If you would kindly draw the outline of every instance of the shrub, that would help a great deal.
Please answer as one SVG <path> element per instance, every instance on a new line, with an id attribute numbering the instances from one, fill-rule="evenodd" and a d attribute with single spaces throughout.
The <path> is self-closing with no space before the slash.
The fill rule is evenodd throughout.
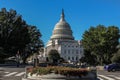
<path id="1" fill-rule="evenodd" d="M 53 66 L 50 66 L 46 67 L 40 67 L 27 69 L 27 72 L 31 74 L 31 75 L 34 74 L 41 75 L 45 75 L 51 73 L 59 74 L 67 76 L 80 76 L 78 77 L 83 76 L 84 76 L 88 74 L 89 70 L 85 69 L 73 68 L 67 67 Z"/>

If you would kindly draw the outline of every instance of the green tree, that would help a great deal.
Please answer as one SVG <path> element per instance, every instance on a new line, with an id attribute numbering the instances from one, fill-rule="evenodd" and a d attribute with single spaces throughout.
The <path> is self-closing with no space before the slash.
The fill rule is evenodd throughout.
<path id="1" fill-rule="evenodd" d="M 112 62 L 115 63 L 120 63 L 120 48 L 117 53 L 115 53 L 113 57 L 111 59 Z"/>
<path id="2" fill-rule="evenodd" d="M 48 57 L 49 61 L 53 63 L 57 63 L 60 58 L 60 56 L 57 50 L 53 49 L 49 51 L 51 52 L 48 53 Z"/>
<path id="3" fill-rule="evenodd" d="M 39 47 L 43 46 L 43 43 L 41 39 L 39 38 L 42 36 L 40 32 L 37 28 L 36 26 L 32 26 L 27 24 L 22 18 L 20 14 L 19 16 L 16 11 L 11 9 L 12 10 L 7 11 L 6 8 L 2 8 L 0 12 L 0 47 L 2 48 L 2 52 L 7 55 L 7 57 L 11 56 L 15 56 L 19 50 L 20 55 L 19 53 L 19 55 L 23 58 L 25 59 L 26 58 L 32 53 L 35 52 L 37 52 Z M 2 54 L 1 52 L 0 54 Z"/>
<path id="4" fill-rule="evenodd" d="M 18 15 L 16 11 L 11 9 L 9 12 L 4 8 L 2 8 L 0 12 L 0 48 L 1 46 L 4 50 L 6 54 L 7 53 L 8 56 L 12 56 L 16 54 L 18 50 L 22 50 L 26 45 L 27 44 L 29 43 L 29 36 L 27 27 L 29 27 L 25 24 L 27 23 L 23 20 L 22 19 L 21 15 Z"/>
<path id="5" fill-rule="evenodd" d="M 40 32 L 37 28 L 36 26 L 29 26 L 28 28 L 28 32 L 30 40 L 28 41 L 30 41 L 29 44 L 27 44 L 24 51 L 26 55 L 25 56 L 23 52 L 23 56 L 22 54 L 23 57 L 24 63 L 28 57 L 34 54 L 36 54 L 37 55 L 39 50 L 41 50 L 41 49 L 44 45 L 42 40 L 39 38 L 42 36 Z"/>
<path id="6" fill-rule="evenodd" d="M 0 47 L 0 63 L 4 63 L 4 60 L 2 59 L 6 58 L 6 53 L 5 55 L 4 51 L 2 47 Z"/>
<path id="7" fill-rule="evenodd" d="M 90 54 L 96 56 L 93 58 L 96 58 L 96 62 L 99 64 L 101 64 L 106 63 L 104 64 L 110 63 L 111 59 L 111 58 L 113 55 L 117 50 L 116 46 L 117 46 L 119 42 L 118 43 L 119 39 L 119 31 L 118 27 L 114 26 L 110 26 L 106 27 L 103 25 L 99 25 L 95 27 L 90 27 L 90 28 L 89 30 L 84 32 L 82 42 L 85 49 L 86 50 L 90 52 Z"/>
<path id="8" fill-rule="evenodd" d="M 96 56 L 92 54 L 90 54 L 90 52 L 86 50 L 84 52 L 85 57 L 84 55 L 80 60 L 81 63 L 85 63 L 84 62 L 90 65 L 94 65 L 97 64 L 96 61 Z"/>

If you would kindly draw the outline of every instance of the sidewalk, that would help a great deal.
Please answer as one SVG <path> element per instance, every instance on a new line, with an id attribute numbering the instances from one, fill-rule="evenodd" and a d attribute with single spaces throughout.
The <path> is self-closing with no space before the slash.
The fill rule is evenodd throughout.
<path id="1" fill-rule="evenodd" d="M 104 70 L 104 66 L 96 66 L 97 70 Z"/>
<path id="2" fill-rule="evenodd" d="M 4 67 L 15 68 L 24 68 L 24 67 L 28 65 L 22 65 L 24 64 L 21 65 L 20 63 L 19 67 L 16 66 L 18 65 L 14 64 L 0 64 L 0 68 Z"/>
<path id="3" fill-rule="evenodd" d="M 3 68 L 0 67 L 0 71 L 3 71 Z"/>

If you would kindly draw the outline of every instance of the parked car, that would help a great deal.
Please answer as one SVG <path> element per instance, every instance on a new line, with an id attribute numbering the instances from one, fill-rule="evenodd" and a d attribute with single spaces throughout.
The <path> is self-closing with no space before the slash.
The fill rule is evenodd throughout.
<path id="1" fill-rule="evenodd" d="M 120 64 L 118 63 L 114 63 L 112 64 L 111 64 L 104 66 L 104 69 L 109 72 L 111 71 L 115 72 L 116 71 L 120 71 Z"/>

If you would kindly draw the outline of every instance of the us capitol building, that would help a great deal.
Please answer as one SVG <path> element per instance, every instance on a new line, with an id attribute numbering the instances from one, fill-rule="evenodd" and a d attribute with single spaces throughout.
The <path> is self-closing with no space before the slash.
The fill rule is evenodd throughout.
<path id="1" fill-rule="evenodd" d="M 58 52 L 63 59 L 68 62 L 78 62 L 79 60 L 83 55 L 84 51 L 83 52 L 83 47 L 80 41 L 74 40 L 74 38 L 72 34 L 73 33 L 70 26 L 65 19 L 64 11 L 62 10 L 61 18 L 60 19 L 58 23 L 56 24 L 52 33 L 52 37 L 51 35 L 50 39 L 46 45 L 44 52 L 44 57 L 47 57 L 50 50 L 54 49 L 58 51 Z"/>

